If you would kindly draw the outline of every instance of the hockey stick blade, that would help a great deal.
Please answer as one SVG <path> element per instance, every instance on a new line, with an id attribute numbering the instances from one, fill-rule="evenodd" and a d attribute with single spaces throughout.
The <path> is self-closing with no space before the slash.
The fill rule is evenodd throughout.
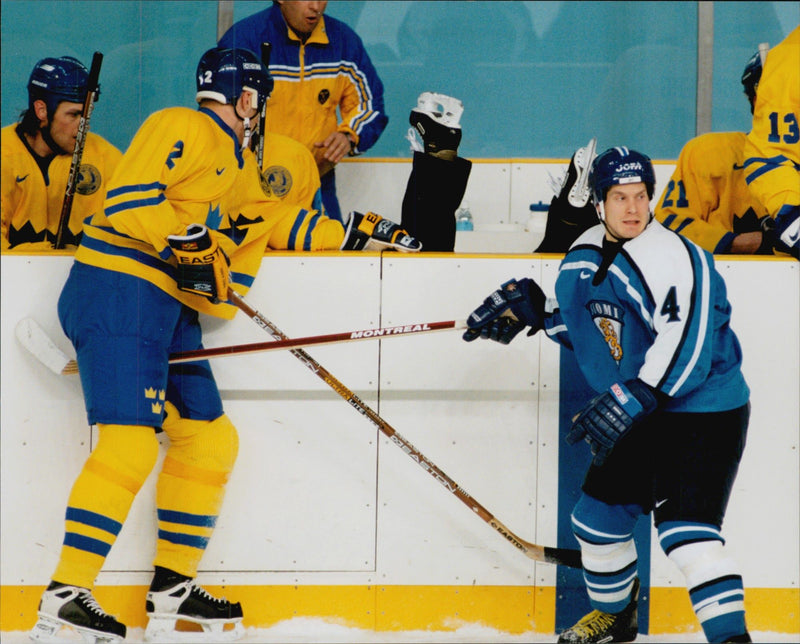
<path id="1" fill-rule="evenodd" d="M 444 321 L 375 328 L 316 336 L 311 336 L 281 340 L 208 348 L 172 354 L 168 363 L 173 364 L 271 351 L 290 350 L 308 346 L 327 345 L 366 340 L 383 339 L 449 330 L 461 330 L 467 328 L 466 320 Z M 16 334 L 20 344 L 42 363 L 58 375 L 73 375 L 78 373 L 78 365 L 74 359 L 69 359 L 53 342 L 35 320 L 26 317 L 17 324 Z"/>
<path id="2" fill-rule="evenodd" d="M 457 498 L 500 534 L 516 548 L 534 561 L 557 564 L 575 568 L 581 568 L 581 555 L 579 550 L 562 549 L 542 546 L 522 540 L 498 520 L 483 506 L 474 499 L 459 485 L 424 455 L 370 407 L 332 375 L 329 371 L 302 349 L 292 349 L 291 353 L 330 387 L 357 411 L 369 419 L 377 429 L 396 445 Z M 229 289 L 229 300 L 265 331 L 280 341 L 288 340 L 287 336 L 263 315 L 253 308 L 240 296 Z"/>
<path id="3" fill-rule="evenodd" d="M 15 328 L 15 335 L 19 343 L 40 362 L 57 375 L 69 375 L 76 374 L 78 370 L 76 362 L 68 358 L 52 341 L 36 321 L 31 318 L 24 318 L 18 322 Z"/>

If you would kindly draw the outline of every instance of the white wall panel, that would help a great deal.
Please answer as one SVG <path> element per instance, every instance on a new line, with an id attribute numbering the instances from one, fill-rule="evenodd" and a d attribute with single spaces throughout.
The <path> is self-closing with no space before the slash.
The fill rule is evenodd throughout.
<path id="1" fill-rule="evenodd" d="M 203 563 L 205 573 L 226 583 L 283 583 L 554 584 L 555 568 L 530 562 L 289 354 L 270 353 L 216 360 L 213 364 L 228 412 L 240 431 L 241 449 L 219 525 Z M 308 352 L 522 539 L 555 546 L 557 497 L 558 347 L 543 336 L 520 336 L 509 347 L 479 340 L 469 345 L 455 332 L 315 348 Z M 21 317 L 33 316 L 68 354 L 72 348 L 59 329 L 55 306 L 72 257 L 2 256 L 2 388 L 0 565 L 3 584 L 45 584 L 55 565 L 62 541 L 64 510 L 69 489 L 91 447 L 78 378 L 52 375 L 16 346 L 12 328 Z M 750 436 L 724 530 L 749 586 L 797 587 L 799 526 L 798 446 L 800 371 L 800 279 L 797 262 L 718 258 L 733 306 L 733 325 L 741 340 L 753 406 Z M 506 278 L 535 276 L 551 294 L 559 260 L 529 256 L 269 254 L 248 300 L 291 337 L 378 326 L 463 318 Z M 100 581 L 104 583 L 146 583 L 154 552 L 153 476 L 139 495 Z M 266 340 L 266 334 L 243 316 L 225 324 L 204 319 L 207 346 Z M 655 585 L 683 584 L 674 569 L 654 544 L 653 579 Z M 768 547 L 770 557 L 752 556 Z"/>

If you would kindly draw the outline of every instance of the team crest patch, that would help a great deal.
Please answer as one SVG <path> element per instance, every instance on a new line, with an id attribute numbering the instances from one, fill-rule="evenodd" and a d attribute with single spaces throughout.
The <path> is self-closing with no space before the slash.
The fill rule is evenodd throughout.
<path id="1" fill-rule="evenodd" d="M 282 166 L 275 165 L 267 168 L 264 172 L 263 176 L 269 188 L 273 194 L 279 198 L 282 198 L 290 192 L 293 184 L 293 179 L 288 169 Z"/>
<path id="2" fill-rule="evenodd" d="M 76 190 L 78 194 L 85 195 L 90 195 L 96 192 L 100 186 L 102 178 L 98 169 L 94 166 L 90 164 L 81 164 L 78 174 L 76 184 Z"/>
<path id="3" fill-rule="evenodd" d="M 324 89 L 319 92 L 318 97 L 318 102 L 322 105 L 324 105 L 327 100 L 329 99 L 330 95 L 330 93 L 328 89 Z"/>
<path id="4" fill-rule="evenodd" d="M 268 183 L 265 173 L 259 173 L 260 185 L 264 194 L 268 197 L 272 197 L 273 195 L 272 191 Z"/>
<path id="5" fill-rule="evenodd" d="M 621 360 L 623 355 L 621 336 L 624 324 L 623 321 L 624 311 L 618 306 L 609 302 L 592 300 L 586 306 L 595 324 L 609 348 L 611 356 L 618 364 Z"/>

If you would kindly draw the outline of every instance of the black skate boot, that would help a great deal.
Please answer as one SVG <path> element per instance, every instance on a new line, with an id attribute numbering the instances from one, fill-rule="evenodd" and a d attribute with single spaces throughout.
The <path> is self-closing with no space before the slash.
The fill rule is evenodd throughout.
<path id="1" fill-rule="evenodd" d="M 123 641 L 126 635 L 126 626 L 102 610 L 88 589 L 75 586 L 52 583 L 41 597 L 38 612 L 39 619 L 30 634 L 31 640 L 47 642 L 59 641 L 59 633 L 65 626 L 79 633 L 84 640 L 96 644 L 109 644 Z"/>
<path id="2" fill-rule="evenodd" d="M 413 138 L 415 130 L 421 137 L 423 142 L 422 151 L 433 156 L 451 161 L 456 157 L 462 134 L 460 123 L 460 117 L 463 112 L 463 106 L 460 100 L 446 95 L 429 92 L 423 92 L 418 98 L 417 106 L 411 111 L 409 119 L 412 128 L 409 132 L 408 138 L 414 146 Z"/>
<path id="3" fill-rule="evenodd" d="M 152 585 L 146 599 L 146 610 L 149 620 L 145 632 L 145 640 L 155 642 L 181 641 L 186 640 L 214 643 L 240 639 L 244 635 L 242 607 L 240 603 L 231 603 L 226 598 L 217 599 L 195 583 L 194 579 L 176 575 L 183 580 L 163 588 Z M 187 622 L 199 626 L 202 631 L 187 632 L 178 630 L 178 622 Z"/>
<path id="4" fill-rule="evenodd" d="M 585 616 L 569 629 L 561 633 L 558 640 L 559 644 L 565 643 L 572 644 L 594 644 L 618 642 L 632 642 L 636 639 L 638 632 L 638 604 L 639 580 L 635 579 L 630 603 L 618 615 L 595 610 Z"/>

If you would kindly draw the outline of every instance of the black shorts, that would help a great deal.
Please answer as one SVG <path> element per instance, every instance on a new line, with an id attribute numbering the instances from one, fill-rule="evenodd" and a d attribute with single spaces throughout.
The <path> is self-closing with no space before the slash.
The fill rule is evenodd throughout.
<path id="1" fill-rule="evenodd" d="M 723 412 L 699 413 L 656 413 L 634 428 L 619 441 L 602 466 L 591 465 L 586 475 L 582 488 L 585 493 L 608 504 L 638 504 L 646 514 L 653 510 L 655 526 L 662 522 L 679 520 L 712 524 L 720 529 L 745 444 L 750 411 L 749 403 L 739 408 Z"/>

